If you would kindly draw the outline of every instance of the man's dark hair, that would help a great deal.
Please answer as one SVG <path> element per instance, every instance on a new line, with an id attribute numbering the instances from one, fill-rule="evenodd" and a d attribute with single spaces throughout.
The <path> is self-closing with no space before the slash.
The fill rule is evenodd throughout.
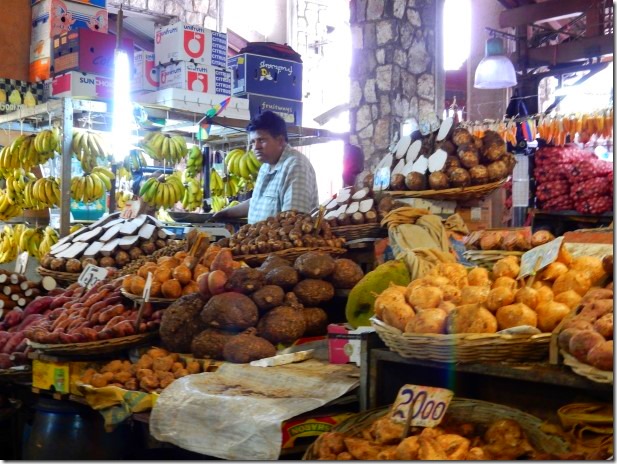
<path id="1" fill-rule="evenodd" d="M 265 130 L 273 137 L 277 137 L 281 135 L 284 137 L 285 141 L 288 141 L 287 126 L 283 118 L 271 111 L 265 111 L 258 115 L 251 120 L 247 127 L 247 132 L 253 132 L 259 130 Z"/>

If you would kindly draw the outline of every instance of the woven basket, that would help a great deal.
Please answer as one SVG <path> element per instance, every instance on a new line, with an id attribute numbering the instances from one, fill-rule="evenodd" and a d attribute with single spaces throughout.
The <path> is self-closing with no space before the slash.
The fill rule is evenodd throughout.
<path id="1" fill-rule="evenodd" d="M 299 248 L 291 248 L 270 253 L 246 255 L 236 255 L 232 257 L 236 261 L 244 261 L 251 266 L 256 266 L 261 264 L 269 255 L 275 255 L 293 262 L 299 256 L 310 251 L 317 251 L 326 253 L 332 256 L 337 256 L 345 253 L 346 249 L 342 248 L 328 247 L 303 247 Z"/>
<path id="2" fill-rule="evenodd" d="M 534 335 L 524 334 L 453 334 L 449 335 L 437 334 L 407 334 L 373 317 L 370 322 L 389 349 L 406 358 L 412 358 L 449 363 L 492 361 L 536 361 L 546 359 L 549 351 L 550 333 L 543 333 Z"/>
<path id="3" fill-rule="evenodd" d="M 337 237 L 345 238 L 347 241 L 366 238 L 376 238 L 387 237 L 388 233 L 387 229 L 382 227 L 378 222 L 374 224 L 363 224 L 335 227 L 331 228 L 332 233 Z"/>
<path id="4" fill-rule="evenodd" d="M 542 422 L 539 418 L 514 408 L 490 402 L 461 398 L 454 398 L 449 405 L 446 417 L 462 422 L 469 422 L 479 426 L 482 433 L 493 421 L 501 419 L 512 419 L 519 423 L 533 447 L 539 451 L 549 453 L 564 453 L 568 451 L 568 445 L 558 436 L 546 434 L 541 430 Z M 389 412 L 389 406 L 362 412 L 349 418 L 332 428 L 332 431 L 350 435 L 354 435 L 366 428 L 373 422 Z M 303 456 L 303 460 L 317 460 L 312 443 Z"/>
<path id="5" fill-rule="evenodd" d="M 506 183 L 508 177 L 499 181 L 487 184 L 465 187 L 454 188 L 439 190 L 405 191 L 390 191 L 389 194 L 394 198 L 400 197 L 407 198 L 423 198 L 437 200 L 464 201 L 477 200 L 482 199 Z"/>
<path id="6" fill-rule="evenodd" d="M 572 371 L 581 376 L 585 377 L 594 382 L 608 384 L 613 384 L 613 371 L 604 371 L 583 363 L 570 354 L 563 350 L 559 350 L 564 360 L 564 364 L 570 367 Z"/>
<path id="7" fill-rule="evenodd" d="M 42 276 L 48 276 L 53 277 L 56 281 L 70 284 L 78 281 L 80 273 L 75 273 L 54 271 L 43 267 L 38 265 L 37 270 L 38 274 Z"/>
<path id="8" fill-rule="evenodd" d="M 134 335 L 91 342 L 67 344 L 42 344 L 28 340 L 28 344 L 35 350 L 48 354 L 85 355 L 93 355 L 110 353 L 119 351 L 139 345 L 158 336 L 158 331 Z"/>
<path id="9" fill-rule="evenodd" d="M 121 288 L 122 295 L 129 299 L 138 303 L 143 302 L 143 296 L 133 294 L 128 292 Z M 151 303 L 155 303 L 170 304 L 177 300 L 174 298 L 166 298 L 150 297 L 149 302 Z"/>

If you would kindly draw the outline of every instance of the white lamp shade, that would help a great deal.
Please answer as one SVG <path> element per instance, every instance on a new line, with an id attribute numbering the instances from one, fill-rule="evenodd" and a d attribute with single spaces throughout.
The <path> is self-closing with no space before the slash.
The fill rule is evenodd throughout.
<path id="1" fill-rule="evenodd" d="M 493 55 L 484 57 L 477 67 L 475 74 L 474 87 L 481 89 L 500 89 L 512 87 L 517 84 L 516 72 L 512 63 L 506 56 L 500 55 Z"/>

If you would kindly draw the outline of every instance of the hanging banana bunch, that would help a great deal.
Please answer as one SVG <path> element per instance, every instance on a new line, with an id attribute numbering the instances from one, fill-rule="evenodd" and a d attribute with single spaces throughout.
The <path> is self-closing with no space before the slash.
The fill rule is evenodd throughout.
<path id="1" fill-rule="evenodd" d="M 184 196 L 185 188 L 182 182 L 180 173 L 175 172 L 170 175 L 162 175 L 157 178 L 151 177 L 143 183 L 140 189 L 139 196 L 143 198 L 146 202 L 157 207 L 171 208 L 177 202 L 182 200 Z"/>
<path id="2" fill-rule="evenodd" d="M 155 160 L 160 161 L 165 161 L 172 164 L 176 164 L 187 156 L 188 149 L 184 137 L 179 135 L 172 136 L 159 132 L 149 132 L 142 141 L 141 146 L 146 153 Z"/>
<path id="3" fill-rule="evenodd" d="M 228 172 L 236 176 L 247 179 L 256 177 L 262 163 L 259 162 L 252 151 L 247 151 L 240 149 L 234 149 L 227 153 L 224 161 L 227 167 Z"/>
<path id="4" fill-rule="evenodd" d="M 198 146 L 192 146 L 188 151 L 187 157 L 186 170 L 186 176 L 190 177 L 194 177 L 202 172 L 203 161 L 203 157 L 200 150 Z"/>

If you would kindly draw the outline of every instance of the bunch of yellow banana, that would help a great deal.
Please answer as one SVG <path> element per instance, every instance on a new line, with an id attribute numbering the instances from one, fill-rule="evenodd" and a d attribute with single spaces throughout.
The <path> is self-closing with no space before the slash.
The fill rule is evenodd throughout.
<path id="1" fill-rule="evenodd" d="M 0 220 L 5 221 L 14 217 L 19 216 L 23 214 L 23 209 L 20 205 L 16 204 L 11 204 L 9 197 L 6 190 L 2 189 L 0 192 Z"/>
<path id="2" fill-rule="evenodd" d="M 224 196 L 229 197 L 233 197 L 237 195 L 240 191 L 239 180 L 236 176 L 228 176 L 224 182 Z"/>
<path id="3" fill-rule="evenodd" d="M 25 191 L 25 204 L 39 205 L 42 207 L 48 207 L 59 206 L 61 201 L 60 184 L 60 179 L 52 176 L 45 178 L 41 178 L 33 182 L 31 190 L 27 189 Z M 31 194 L 31 198 L 27 197 Z"/>
<path id="4" fill-rule="evenodd" d="M 188 149 L 184 137 L 177 135 L 172 136 L 159 132 L 149 132 L 144 138 L 141 145 L 145 152 L 156 161 L 165 161 L 172 164 L 176 164 L 182 160 L 187 155 Z"/>
<path id="5" fill-rule="evenodd" d="M 177 222 L 170 216 L 170 215 L 167 210 L 166 210 L 162 207 L 160 207 L 155 214 L 155 216 L 158 220 L 169 224 L 173 224 Z"/>
<path id="6" fill-rule="evenodd" d="M 133 196 L 133 193 L 129 191 L 123 190 L 116 190 L 115 194 L 115 198 L 117 207 L 118 210 L 122 210 L 125 206 L 127 202 L 127 201 L 132 200 Z"/>
<path id="7" fill-rule="evenodd" d="M 34 140 L 34 147 L 39 155 L 38 164 L 43 164 L 49 159 L 53 158 L 56 152 L 62 152 L 60 133 L 59 127 L 53 127 L 52 129 L 43 131 L 37 134 Z"/>
<path id="8" fill-rule="evenodd" d="M 254 188 L 254 179 L 250 178 L 249 179 L 241 178 L 238 181 L 238 185 L 241 191 L 248 192 L 252 191 Z"/>
<path id="9" fill-rule="evenodd" d="M 139 194 L 146 202 L 155 206 L 160 207 L 170 208 L 177 202 L 183 200 L 185 189 L 181 179 L 181 174 L 174 172 L 173 174 L 159 177 L 158 178 L 152 177 L 142 184 Z"/>
<path id="10" fill-rule="evenodd" d="M 144 166 L 148 165 L 147 161 L 141 150 L 131 150 L 130 155 L 125 158 L 123 164 L 124 168 L 129 172 L 134 172 L 140 170 Z"/>
<path id="11" fill-rule="evenodd" d="M 223 180 L 215 168 L 211 168 L 210 177 L 210 190 L 212 195 L 217 196 L 224 196 L 224 185 Z"/>
<path id="12" fill-rule="evenodd" d="M 199 147 L 194 145 L 188 150 L 186 168 L 186 175 L 190 177 L 194 177 L 202 172 L 203 158 Z"/>
<path id="13" fill-rule="evenodd" d="M 262 163 L 258 161 L 253 152 L 254 151 L 247 151 L 240 149 L 234 149 L 227 153 L 225 160 L 228 172 L 237 176 L 247 179 L 252 177 L 255 178 L 260 168 Z"/>
<path id="14" fill-rule="evenodd" d="M 192 211 L 202 207 L 203 203 L 203 189 L 200 182 L 196 178 L 187 177 L 186 180 L 185 192 L 182 201 L 183 208 L 188 211 Z"/>
<path id="15" fill-rule="evenodd" d="M 14 242 L 16 240 L 20 251 L 27 251 L 30 255 L 39 259 L 49 253 L 51 248 L 58 240 L 58 235 L 52 227 L 48 226 L 44 228 L 40 227 L 34 229 L 30 228 L 26 228 L 22 231 L 17 241 L 17 235 L 14 231 Z"/>
<path id="16" fill-rule="evenodd" d="M 11 144 L 4 147 L 0 151 L 0 168 L 5 169 L 15 169 L 25 165 L 29 167 L 33 166 L 38 157 L 33 141 L 36 135 L 24 135 L 22 134 L 15 139 Z"/>
<path id="17" fill-rule="evenodd" d="M 59 240 L 59 235 L 52 227 L 48 226 L 43 229 L 43 238 L 38 247 L 37 248 L 38 253 L 35 256 L 40 260 L 47 254 L 51 251 L 51 247 Z"/>
<path id="18" fill-rule="evenodd" d="M 70 189 L 72 199 L 86 203 L 90 203 L 103 197 L 106 193 L 112 187 L 111 180 L 115 178 L 114 174 L 109 169 L 99 166 L 94 166 L 92 172 L 81 176 L 72 178 Z"/>
<path id="19" fill-rule="evenodd" d="M 131 180 L 133 177 L 132 172 L 124 167 L 125 166 L 120 166 L 117 171 L 117 177 L 122 179 Z"/>
<path id="20" fill-rule="evenodd" d="M 211 211 L 216 213 L 216 212 L 220 211 L 228 206 L 228 200 L 226 197 L 222 196 L 212 196 L 211 199 Z"/>
<path id="21" fill-rule="evenodd" d="M 23 224 L 17 224 L 13 226 L 5 225 L 0 232 L 0 263 L 5 263 L 13 261 L 16 259 L 19 251 L 18 249 L 21 235 L 26 228 Z"/>
<path id="22" fill-rule="evenodd" d="M 9 197 L 9 202 L 12 204 L 16 204 L 24 208 L 26 207 L 25 192 L 27 183 L 37 181 L 36 176 L 30 172 L 26 172 L 22 167 L 14 170 L 8 175 L 5 178 L 6 186 L 6 190 Z"/>
<path id="23" fill-rule="evenodd" d="M 90 131 L 80 130 L 75 130 L 73 135 L 71 148 L 76 157 L 81 163 L 82 168 L 86 173 L 90 173 L 97 164 L 97 158 L 105 158 L 108 152 L 105 144 L 102 138 L 99 134 Z"/>

